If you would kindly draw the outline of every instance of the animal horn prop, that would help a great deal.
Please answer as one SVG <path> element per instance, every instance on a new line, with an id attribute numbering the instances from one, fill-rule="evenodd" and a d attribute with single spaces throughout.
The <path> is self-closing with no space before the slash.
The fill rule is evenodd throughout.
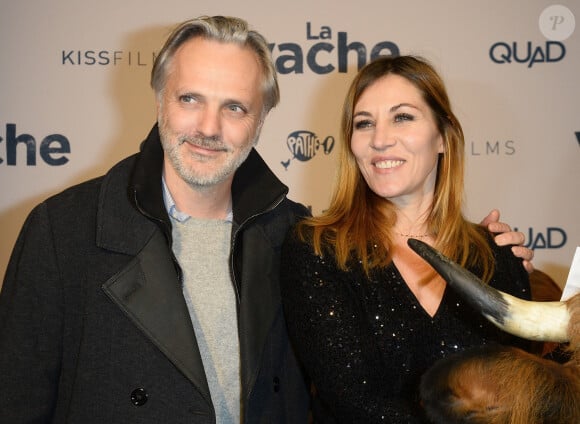
<path id="1" fill-rule="evenodd" d="M 523 300 L 500 291 L 482 282 L 478 277 L 445 256 L 427 244 L 417 239 L 408 239 L 408 246 L 425 260 L 444 278 L 446 282 L 463 296 L 476 310 L 480 310 L 485 317 L 504 331 L 530 340 L 549 341 L 560 343 L 570 341 L 567 333 L 570 316 L 565 302 L 537 302 Z"/>

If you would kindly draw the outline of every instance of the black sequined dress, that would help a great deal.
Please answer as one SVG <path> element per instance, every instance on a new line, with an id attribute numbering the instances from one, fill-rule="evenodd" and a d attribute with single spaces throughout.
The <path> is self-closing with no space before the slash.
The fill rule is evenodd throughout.
<path id="1" fill-rule="evenodd" d="M 423 309 L 393 264 L 376 272 L 369 281 L 360 267 L 342 273 L 331 258 L 322 258 L 313 254 L 311 246 L 290 237 L 285 243 L 282 254 L 282 296 L 290 336 L 298 355 L 314 385 L 316 394 L 313 410 L 316 423 L 404 423 L 425 422 L 417 398 L 418 385 L 421 375 L 438 359 L 473 346 L 495 342 L 526 347 L 528 343 L 500 331 L 458 297 L 450 287 L 446 287 L 441 304 L 433 318 Z M 491 241 L 496 259 L 496 270 L 490 285 L 518 297 L 529 299 L 530 292 L 528 276 L 519 259 L 514 257 L 509 247 L 498 247 Z"/>

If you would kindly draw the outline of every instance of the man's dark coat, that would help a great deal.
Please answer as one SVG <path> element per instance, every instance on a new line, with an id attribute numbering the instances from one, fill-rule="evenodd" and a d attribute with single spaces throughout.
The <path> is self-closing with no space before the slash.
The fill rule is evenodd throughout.
<path id="1" fill-rule="evenodd" d="M 214 423 L 215 418 L 204 370 L 190 318 L 182 292 L 181 272 L 171 250 L 171 225 L 163 202 L 161 181 L 163 152 L 155 126 L 138 153 L 118 163 L 106 175 L 70 188 L 38 205 L 26 220 L 11 257 L 0 298 L 0 422 L 4 424 L 32 422 L 131 424 L 138 423 Z M 232 190 L 234 224 L 232 234 L 231 270 L 237 296 L 242 378 L 242 412 L 245 423 L 306 423 L 307 390 L 287 337 L 279 293 L 279 251 L 287 230 L 307 210 L 286 198 L 288 189 L 276 178 L 254 149 L 236 173 Z"/>

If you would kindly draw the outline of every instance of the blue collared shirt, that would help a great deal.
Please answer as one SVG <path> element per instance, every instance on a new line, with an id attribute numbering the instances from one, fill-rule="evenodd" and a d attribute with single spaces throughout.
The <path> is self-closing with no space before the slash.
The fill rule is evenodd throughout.
<path id="1" fill-rule="evenodd" d="M 178 210 L 166 184 L 164 176 L 162 178 L 162 185 L 164 202 L 169 216 L 179 222 L 184 222 L 188 220 L 191 216 L 185 213 Z M 225 221 L 229 222 L 233 222 L 233 212 L 231 208 L 229 209 Z"/>

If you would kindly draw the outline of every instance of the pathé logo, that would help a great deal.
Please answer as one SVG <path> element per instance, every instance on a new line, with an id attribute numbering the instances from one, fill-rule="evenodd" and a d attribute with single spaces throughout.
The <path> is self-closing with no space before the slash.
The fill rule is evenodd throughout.
<path id="1" fill-rule="evenodd" d="M 509 44 L 505 42 L 498 42 L 492 45 L 489 52 L 490 57 L 492 61 L 499 64 L 503 64 L 515 62 L 520 63 L 527 63 L 530 69 L 535 63 L 548 62 L 557 62 L 563 59 L 566 54 L 566 49 L 564 44 L 558 41 L 548 41 L 543 45 L 533 46 L 531 41 L 524 44 L 515 42 Z"/>
<path id="2" fill-rule="evenodd" d="M 292 157 L 286 161 L 281 162 L 285 169 L 287 169 L 292 159 L 296 159 L 303 162 L 310 161 L 322 147 L 325 156 L 331 153 L 334 147 L 335 140 L 333 136 L 326 136 L 322 142 L 314 132 L 303 130 L 298 130 L 289 134 L 287 138 L 287 146 L 292 155 Z"/>
<path id="3" fill-rule="evenodd" d="M 16 125 L 9 122 L 6 126 L 6 134 L 5 139 L 0 136 L 0 144 L 5 141 L 5 145 L 6 159 L 0 156 L 0 165 L 6 161 L 6 165 L 11 166 L 16 166 L 18 162 L 17 148 L 19 144 L 24 145 L 26 154 L 26 165 L 31 166 L 35 166 L 37 157 L 37 143 L 34 137 L 29 134 L 24 134 L 16 135 Z M 47 165 L 54 166 L 60 166 L 66 164 L 69 160 L 65 155 L 70 153 L 70 144 L 68 139 L 62 134 L 52 134 L 43 138 L 39 145 L 38 152 L 41 158 Z"/>

